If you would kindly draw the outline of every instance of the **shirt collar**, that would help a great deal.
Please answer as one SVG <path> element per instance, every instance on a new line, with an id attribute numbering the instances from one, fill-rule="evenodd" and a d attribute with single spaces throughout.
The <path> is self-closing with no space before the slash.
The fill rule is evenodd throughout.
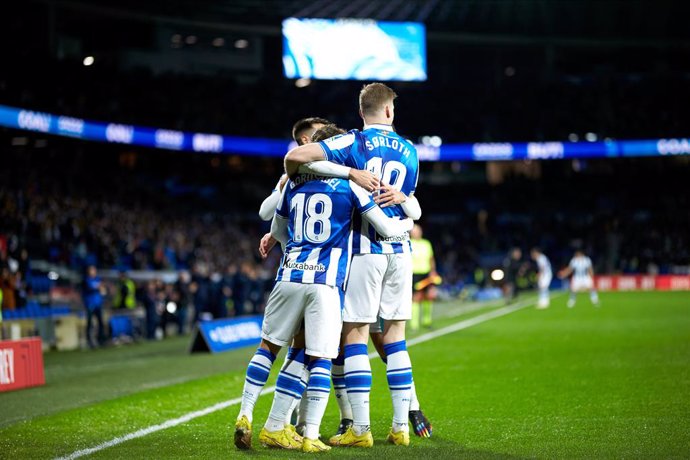
<path id="1" fill-rule="evenodd" d="M 375 129 L 387 131 L 395 132 L 392 126 L 393 125 L 379 124 L 365 124 L 363 130 L 371 129 Z"/>

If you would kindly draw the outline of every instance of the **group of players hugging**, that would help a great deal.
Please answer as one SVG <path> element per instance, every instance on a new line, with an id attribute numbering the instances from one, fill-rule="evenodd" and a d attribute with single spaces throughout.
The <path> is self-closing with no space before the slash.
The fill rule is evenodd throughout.
<path id="1" fill-rule="evenodd" d="M 333 446 L 371 448 L 374 444 L 370 424 L 371 365 L 367 347 L 370 336 L 380 358 L 386 363 L 388 384 L 393 405 L 392 425 L 386 440 L 391 444 L 408 446 L 410 426 L 418 437 L 431 437 L 432 426 L 422 412 L 416 394 L 410 358 L 406 347 L 405 326 L 412 314 L 413 275 L 409 232 L 422 212 L 414 194 L 418 177 L 418 157 L 414 146 L 395 132 L 393 125 L 395 92 L 384 84 L 374 83 L 364 86 L 359 95 L 359 110 L 365 127 L 346 132 L 320 117 L 297 121 L 292 135 L 298 145 L 285 156 L 285 172 L 271 195 L 264 202 L 259 213 L 264 220 L 272 220 L 270 232 L 261 239 L 259 250 L 264 258 L 277 242 L 284 251 L 267 304 L 262 329 L 262 340 L 247 368 L 240 412 L 235 425 L 234 442 L 238 449 L 251 449 L 253 410 L 281 347 L 290 347 L 278 375 L 271 410 L 258 438 L 265 447 L 324 453 Z M 324 443 L 320 438 L 320 427 L 331 389 L 331 380 L 341 414 L 337 433 Z"/>

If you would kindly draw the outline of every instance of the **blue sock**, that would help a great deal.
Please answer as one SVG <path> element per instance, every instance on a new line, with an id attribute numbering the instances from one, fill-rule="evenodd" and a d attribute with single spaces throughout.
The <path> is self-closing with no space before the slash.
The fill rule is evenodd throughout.
<path id="1" fill-rule="evenodd" d="M 306 424 L 304 434 L 305 438 L 316 439 L 319 437 L 319 427 L 327 406 L 331 383 L 331 369 L 332 365 L 331 360 L 323 358 L 315 358 L 309 363 L 308 368 L 310 375 L 306 392 L 307 402 L 305 418 Z"/>
<path id="2" fill-rule="evenodd" d="M 252 421 L 254 406 L 268 378 L 271 368 L 276 357 L 273 353 L 262 348 L 258 348 L 248 365 L 244 387 L 240 412 L 238 417 L 247 416 L 250 422 Z"/>
<path id="3" fill-rule="evenodd" d="M 344 355 L 339 355 L 338 357 L 332 360 L 332 379 L 335 396 L 340 410 L 340 419 L 352 419 L 352 411 L 347 393 L 347 389 L 345 380 L 344 365 L 345 360 Z"/>
<path id="4" fill-rule="evenodd" d="M 282 429 L 289 421 L 291 413 L 295 401 L 301 399 L 304 388 L 302 377 L 305 367 L 305 357 L 304 350 L 292 348 L 288 350 L 288 355 L 285 363 L 278 375 L 273 402 L 265 427 L 269 431 L 277 431 Z"/>
<path id="5" fill-rule="evenodd" d="M 353 415 L 353 427 L 355 434 L 359 435 L 366 431 L 370 431 L 369 399 L 372 379 L 370 362 L 368 356 L 366 344 L 351 344 L 345 346 L 345 381 Z"/>
<path id="6" fill-rule="evenodd" d="M 298 405 L 302 397 L 306 384 L 304 376 L 306 372 L 306 357 L 304 348 L 297 348 L 289 347 L 284 364 L 278 376 L 278 381 L 276 387 L 287 393 L 294 398 L 289 409 L 288 409 L 285 420 L 285 425 L 290 424 L 293 412 Z M 298 382 L 295 380 L 299 378 Z"/>
<path id="7" fill-rule="evenodd" d="M 393 431 L 408 431 L 408 425 L 407 420 L 410 407 L 412 380 L 412 371 L 410 358 L 406 348 L 406 340 L 384 345 L 388 359 L 387 368 L 387 378 L 393 404 Z"/>

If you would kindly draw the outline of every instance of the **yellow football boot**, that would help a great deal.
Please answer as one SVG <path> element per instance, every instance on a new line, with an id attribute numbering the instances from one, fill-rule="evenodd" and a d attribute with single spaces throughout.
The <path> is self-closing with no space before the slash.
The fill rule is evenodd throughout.
<path id="1" fill-rule="evenodd" d="M 301 448 L 302 452 L 311 453 L 326 452 L 331 450 L 331 447 L 324 444 L 320 439 L 316 439 L 304 438 Z"/>
<path id="2" fill-rule="evenodd" d="M 394 432 L 392 427 L 387 437 L 388 442 L 395 445 L 399 445 L 408 446 L 410 442 L 409 433 L 408 431 L 402 431 Z"/>
<path id="3" fill-rule="evenodd" d="M 297 431 L 295 426 L 291 424 L 287 424 L 286 423 L 285 428 L 290 434 L 294 439 L 300 443 L 302 443 L 304 439 Z"/>
<path id="4" fill-rule="evenodd" d="M 373 437 L 370 431 L 365 432 L 360 435 L 356 435 L 352 427 L 349 427 L 345 433 L 341 435 L 336 435 L 330 438 L 329 442 L 332 446 L 349 447 L 355 447 L 372 448 L 374 443 Z"/>
<path id="5" fill-rule="evenodd" d="M 296 450 L 302 448 L 302 443 L 296 440 L 288 429 L 284 428 L 274 432 L 270 432 L 264 428 L 260 431 L 259 440 L 262 445 L 266 447 Z"/>
<path id="6" fill-rule="evenodd" d="M 237 420 L 235 426 L 234 439 L 234 443 L 237 448 L 243 450 L 251 449 L 252 433 L 251 424 L 246 416 L 243 416 Z"/>

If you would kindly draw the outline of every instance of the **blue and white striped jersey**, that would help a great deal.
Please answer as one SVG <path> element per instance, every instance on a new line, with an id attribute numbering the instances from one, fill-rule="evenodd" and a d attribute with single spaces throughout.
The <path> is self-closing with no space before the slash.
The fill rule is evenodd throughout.
<path id="1" fill-rule="evenodd" d="M 355 168 L 368 170 L 385 182 L 408 196 L 415 191 L 418 179 L 419 162 L 416 150 L 412 144 L 394 132 L 391 126 L 375 124 L 366 126 L 363 131 L 353 130 L 345 134 L 319 142 L 329 161 Z M 408 233 L 390 238 L 384 238 L 376 233 L 373 227 L 360 217 L 355 215 L 352 248 L 354 254 L 384 254 L 412 252 Z M 401 205 L 382 208 L 388 216 L 406 217 Z"/>
<path id="2" fill-rule="evenodd" d="M 569 266 L 573 271 L 573 276 L 581 278 L 590 276 L 589 270 L 592 269 L 592 263 L 591 259 L 587 256 L 583 255 L 584 256 L 576 256 L 571 259 Z"/>
<path id="3" fill-rule="evenodd" d="M 308 284 L 324 284 L 337 287 L 343 287 L 349 267 L 350 256 L 349 239 L 354 209 L 360 214 L 364 214 L 376 206 L 371 197 L 364 189 L 344 179 L 323 177 L 310 174 L 301 174 L 287 183 L 276 212 L 276 218 L 288 219 L 288 242 L 285 247 L 283 259 L 277 273 L 276 281 L 287 281 Z"/>
<path id="4" fill-rule="evenodd" d="M 539 272 L 543 275 L 548 276 L 552 276 L 552 267 L 550 261 L 543 253 L 538 256 L 536 261 L 538 268 Z"/>

